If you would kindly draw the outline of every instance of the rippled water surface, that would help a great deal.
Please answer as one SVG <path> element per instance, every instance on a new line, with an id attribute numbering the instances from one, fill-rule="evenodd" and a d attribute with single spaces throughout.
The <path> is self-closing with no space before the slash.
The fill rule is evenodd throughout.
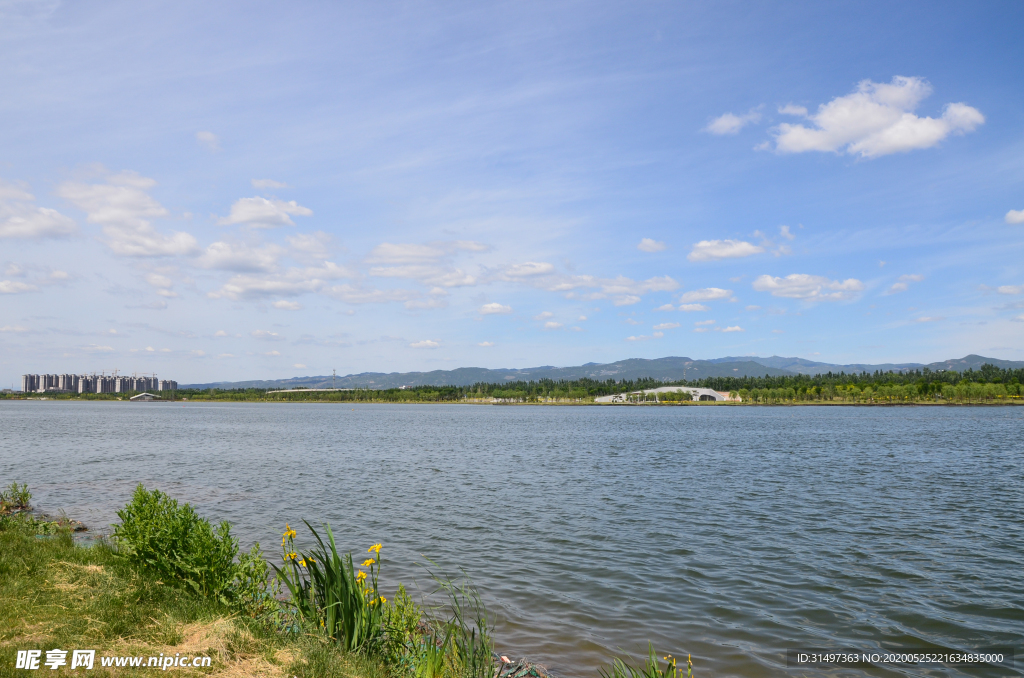
<path id="1" fill-rule="evenodd" d="M 591 675 L 619 648 L 639 654 L 650 640 L 660 652 L 692 653 L 698 676 L 1020 675 L 1023 656 L 1015 669 L 814 670 L 786 668 L 785 650 L 797 647 L 842 648 L 1011 646 L 1024 653 L 1024 408 L 687 407 L 683 408 L 371 405 L 0 402 L 0 482 L 28 482 L 40 511 L 64 510 L 95 528 L 111 524 L 138 481 L 193 503 L 204 516 L 231 521 L 244 546 L 258 539 L 275 552 L 284 523 L 330 521 L 344 548 L 361 549 L 378 540 L 385 544 L 385 577 L 428 586 L 421 553 L 452 570 L 466 568 L 499 618 L 498 649 L 537 660 L 564 676 Z"/>

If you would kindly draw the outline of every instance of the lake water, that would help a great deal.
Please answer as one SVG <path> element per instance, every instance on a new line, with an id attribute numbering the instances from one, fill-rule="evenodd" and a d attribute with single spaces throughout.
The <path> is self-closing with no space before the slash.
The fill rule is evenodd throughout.
<path id="1" fill-rule="evenodd" d="M 2 402 L 0 406 L 0 482 L 28 482 L 39 511 L 65 510 L 94 528 L 108 526 L 139 481 L 191 503 L 207 518 L 229 520 L 245 548 L 257 539 L 276 555 L 284 524 L 331 522 L 341 547 L 363 553 L 372 542 L 384 542 L 384 579 L 432 587 L 422 568 L 423 553 L 451 572 L 464 566 L 498 618 L 497 649 L 538 661 L 563 676 L 593 675 L 619 648 L 640 655 L 651 640 L 659 653 L 692 654 L 698 676 L 1020 676 L 1024 641 L 1024 408 L 738 407 L 543 407 L 509 406 Z M 991 646 L 1015 647 L 1017 668 L 786 669 L 786 648 L 937 647 L 962 650 Z"/>

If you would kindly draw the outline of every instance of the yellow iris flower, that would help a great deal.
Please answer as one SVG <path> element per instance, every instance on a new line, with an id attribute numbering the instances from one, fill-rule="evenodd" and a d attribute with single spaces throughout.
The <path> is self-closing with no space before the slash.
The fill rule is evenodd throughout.
<path id="1" fill-rule="evenodd" d="M 370 558 L 363 562 L 362 566 L 364 567 L 368 567 L 376 563 L 376 559 Z"/>
<path id="2" fill-rule="evenodd" d="M 303 567 L 307 567 L 306 561 L 303 559 L 302 558 L 299 562 L 299 564 Z"/>
<path id="3" fill-rule="evenodd" d="M 379 553 L 382 547 L 382 544 L 378 543 L 371 546 L 368 550 L 368 552 L 375 551 L 379 556 Z"/>
<path id="4" fill-rule="evenodd" d="M 356 576 L 356 581 L 361 582 L 365 580 L 367 576 L 365 572 L 361 571 L 359 571 Z"/>

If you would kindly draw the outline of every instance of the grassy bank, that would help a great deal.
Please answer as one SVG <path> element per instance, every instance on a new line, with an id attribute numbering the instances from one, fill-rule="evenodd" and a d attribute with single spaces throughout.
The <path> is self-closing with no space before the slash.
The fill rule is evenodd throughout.
<path id="1" fill-rule="evenodd" d="M 70 671 L 71 649 L 96 649 L 95 672 L 113 675 L 152 675 L 153 668 L 101 668 L 100 656 L 210 656 L 210 668 L 175 668 L 179 675 L 315 677 L 324 676 L 382 678 L 391 675 L 384 667 L 358 654 L 346 653 L 323 637 L 307 634 L 284 634 L 220 602 L 187 589 L 128 562 L 106 543 L 84 548 L 75 544 L 68 529 L 40 539 L 38 521 L 16 517 L 0 518 L 0 676 L 26 675 L 25 671 L 15 669 L 17 650 L 41 649 L 44 662 L 47 650 L 58 648 L 69 651 L 63 671 Z"/>
<path id="2" fill-rule="evenodd" d="M 421 608 L 399 585 L 394 601 L 381 596 L 382 544 L 373 544 L 359 560 L 338 550 L 330 527 L 319 532 L 307 524 L 316 545 L 305 551 L 296 546 L 297 532 L 287 525 L 281 539 L 281 567 L 267 564 L 258 545 L 241 554 L 226 522 L 216 526 L 164 494 L 138 487 L 131 502 L 119 511 L 113 537 L 87 546 L 75 544 L 72 522 L 41 520 L 28 512 L 30 492 L 14 484 L 0 494 L 0 677 L 26 675 L 17 663 L 34 651 L 37 670 L 72 672 L 74 650 L 95 650 L 92 670 L 109 675 L 145 675 L 178 658 L 196 660 L 195 665 L 169 667 L 180 675 L 251 676 L 314 678 L 526 678 L 544 676 L 543 669 L 495 654 L 490 631 L 493 623 L 469 580 L 430 572 L 445 603 Z M 634 666 L 616 660 L 606 674 L 615 678 L 682 678 L 685 672 L 669 659 L 662 668 L 652 651 L 646 662 Z"/>

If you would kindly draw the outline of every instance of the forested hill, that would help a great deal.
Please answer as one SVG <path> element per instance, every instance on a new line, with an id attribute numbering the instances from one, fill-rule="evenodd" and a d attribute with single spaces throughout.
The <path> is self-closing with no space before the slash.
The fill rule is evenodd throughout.
<path id="1" fill-rule="evenodd" d="M 667 357 L 658 359 L 630 359 L 607 364 L 590 363 L 574 367 L 560 367 L 546 366 L 523 369 L 503 369 L 463 368 L 425 372 L 395 373 L 364 373 L 337 377 L 332 383 L 332 375 L 303 377 L 282 380 L 231 382 L 183 385 L 182 388 L 322 388 L 334 385 L 338 388 L 393 388 L 422 385 L 437 386 L 467 386 L 479 383 L 504 383 L 518 381 L 537 381 L 548 379 L 555 381 L 573 381 L 586 378 L 602 381 L 613 379 L 617 381 L 651 378 L 663 381 L 691 380 L 710 377 L 749 376 L 785 376 L 793 372 L 767 367 L 745 358 L 730 362 L 714 362 L 683 357 Z"/>
<path id="2" fill-rule="evenodd" d="M 788 371 L 792 373 L 812 375 L 831 372 L 849 374 L 867 372 L 910 372 L 927 368 L 933 371 L 952 371 L 963 372 L 969 370 L 979 371 L 983 364 L 990 364 L 1003 369 L 1024 369 L 1024 361 L 1013 361 L 990 358 L 972 354 L 959 359 L 953 359 L 928 364 L 916 363 L 852 364 L 838 364 L 817 362 L 800 358 L 773 356 L 766 358 L 751 356 L 738 356 L 713 359 L 709 362 L 752 361 L 762 365 Z"/>
<path id="3" fill-rule="evenodd" d="M 365 373 L 339 376 L 333 381 L 331 375 L 299 377 L 279 380 L 261 380 L 181 385 L 184 388 L 212 388 L 227 389 L 250 388 L 273 389 L 330 387 L 383 389 L 407 386 L 467 386 L 479 383 L 500 383 L 537 381 L 548 379 L 555 381 L 573 381 L 586 378 L 602 381 L 613 379 L 617 381 L 647 378 L 673 382 L 710 378 L 784 376 L 803 374 L 882 372 L 905 372 L 927 368 L 933 371 L 955 371 L 978 370 L 985 362 L 1004 369 L 1024 369 L 1024 362 L 1001 360 L 969 354 L 963 358 L 928 364 L 911 363 L 895 364 L 861 364 L 841 365 L 815 362 L 797 358 L 740 356 L 708 360 L 695 360 L 685 357 L 668 357 L 657 359 L 630 359 L 607 364 L 589 363 L 575 367 L 560 367 L 546 366 L 523 369 L 462 368 L 427 372 L 393 373 Z"/>

